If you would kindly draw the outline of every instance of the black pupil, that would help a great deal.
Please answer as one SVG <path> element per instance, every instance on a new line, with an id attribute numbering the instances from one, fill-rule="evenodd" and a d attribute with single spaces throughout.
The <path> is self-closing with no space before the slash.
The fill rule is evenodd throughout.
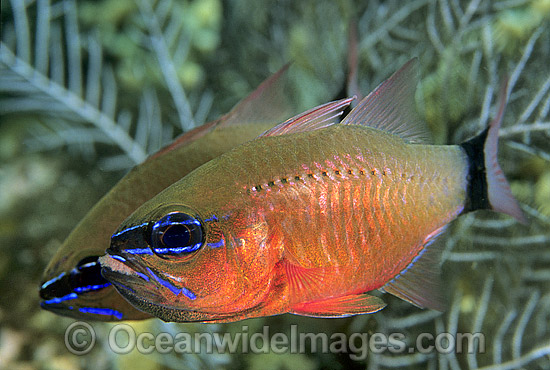
<path id="1" fill-rule="evenodd" d="M 166 247 L 173 248 L 189 245 L 191 237 L 190 231 L 187 225 L 175 224 L 176 225 L 169 226 L 164 233 L 162 239 L 163 243 Z"/>

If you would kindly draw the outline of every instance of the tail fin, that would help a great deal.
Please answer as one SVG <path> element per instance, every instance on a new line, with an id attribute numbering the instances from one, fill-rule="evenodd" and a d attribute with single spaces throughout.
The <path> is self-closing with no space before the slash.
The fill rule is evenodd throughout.
<path id="1" fill-rule="evenodd" d="M 522 223 L 526 225 L 527 221 L 518 203 L 512 194 L 508 183 L 497 161 L 498 141 L 498 133 L 502 120 L 506 104 L 507 80 L 502 86 L 499 95 L 499 111 L 487 129 L 477 136 L 461 144 L 468 156 L 470 164 L 468 190 L 467 199 L 464 211 L 466 212 L 478 209 L 490 209 L 507 214 L 515 218 Z"/>

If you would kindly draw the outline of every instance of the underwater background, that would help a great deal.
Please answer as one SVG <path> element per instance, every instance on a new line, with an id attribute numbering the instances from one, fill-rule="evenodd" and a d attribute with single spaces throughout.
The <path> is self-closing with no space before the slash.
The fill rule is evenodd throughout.
<path id="1" fill-rule="evenodd" d="M 290 1 L 230 1 L 6 0 L 1 2 L 0 103 L 0 369 L 185 369 L 220 368 L 305 369 L 391 368 L 492 369 L 550 369 L 550 0 L 532 0 Z M 38 290 L 44 268 L 68 233 L 103 194 L 134 165 L 184 131 L 220 116 L 288 61 L 293 62 L 289 72 L 289 90 L 298 112 L 335 98 L 345 85 L 348 67 L 348 37 L 351 24 L 357 24 L 359 90 L 365 95 L 412 57 L 418 56 L 422 72 L 416 101 L 438 144 L 458 143 L 480 131 L 496 113 L 496 96 L 501 82 L 509 75 L 509 101 L 500 135 L 499 161 L 530 222 L 525 226 L 504 215 L 483 211 L 458 218 L 443 237 L 444 249 L 442 271 L 449 307 L 445 313 L 421 309 L 386 294 L 383 298 L 389 305 L 379 313 L 340 319 L 317 319 L 287 315 L 223 324 L 168 324 L 156 319 L 131 323 L 136 333 L 261 333 L 266 324 L 271 333 L 323 333 L 404 334 L 408 346 L 422 333 L 484 333 L 485 353 L 396 353 L 370 350 L 363 358 L 336 351 L 317 351 L 309 345 L 299 353 L 246 353 L 241 346 L 233 353 L 142 353 L 116 354 L 107 345 L 111 323 L 90 323 L 97 335 L 95 347 L 85 356 L 74 356 L 64 345 L 65 330 L 75 321 L 40 309 Z"/>

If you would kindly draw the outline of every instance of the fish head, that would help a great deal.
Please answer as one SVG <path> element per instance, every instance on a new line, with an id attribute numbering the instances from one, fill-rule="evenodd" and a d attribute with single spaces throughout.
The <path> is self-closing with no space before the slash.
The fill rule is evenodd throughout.
<path id="1" fill-rule="evenodd" d="M 83 320 L 117 321 L 127 319 L 141 319 L 151 316 L 137 310 L 121 297 L 108 281 L 101 276 L 101 267 L 97 259 L 104 253 L 106 246 L 101 247 L 96 241 L 92 232 L 97 230 L 83 225 L 76 228 L 63 244 L 45 270 L 39 293 L 41 300 L 40 304 L 42 308 L 57 314 Z"/>
<path id="2" fill-rule="evenodd" d="M 102 273 L 130 303 L 139 309 L 167 321 L 187 322 L 192 321 L 233 321 L 248 317 L 259 316 L 270 300 L 279 274 L 275 274 L 278 257 L 267 245 L 267 226 L 260 214 L 236 209 L 232 211 L 192 206 L 176 203 L 166 203 L 144 214 L 139 208 L 113 235 L 106 255 L 100 258 Z M 151 201 L 141 206 L 147 209 Z"/>

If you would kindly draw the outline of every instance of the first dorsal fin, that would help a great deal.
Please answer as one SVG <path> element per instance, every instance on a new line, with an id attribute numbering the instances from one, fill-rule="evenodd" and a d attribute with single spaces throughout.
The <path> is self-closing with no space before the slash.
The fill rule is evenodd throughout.
<path id="1" fill-rule="evenodd" d="M 263 133 L 260 137 L 276 136 L 315 130 L 330 126 L 339 122 L 339 118 L 343 113 L 343 112 L 355 98 L 346 98 L 321 105 L 307 111 L 289 119 L 282 123 Z"/>
<path id="2" fill-rule="evenodd" d="M 417 114 L 414 96 L 418 79 L 418 58 L 413 58 L 389 78 L 382 83 L 358 104 L 342 122 L 342 124 L 363 125 L 383 130 L 401 137 L 409 142 L 420 143 L 428 141 L 430 136 L 427 127 Z"/>
<path id="3" fill-rule="evenodd" d="M 256 89 L 245 98 L 238 103 L 227 113 L 218 119 L 207 123 L 182 134 L 168 145 L 152 155 L 149 159 L 155 158 L 175 149 L 189 144 L 216 128 L 234 125 L 265 124 L 276 124 L 292 115 L 294 111 L 288 101 L 284 92 L 284 76 L 290 65 L 286 64 L 280 70 L 270 77 L 262 82 Z"/>
<path id="4" fill-rule="evenodd" d="M 242 125 L 251 124 L 275 124 L 291 116 L 294 112 L 284 91 L 285 83 L 284 76 L 291 64 L 285 64 L 280 70 L 260 84 L 254 91 L 232 108 L 232 110 L 220 118 L 217 122 L 218 126 Z"/>

